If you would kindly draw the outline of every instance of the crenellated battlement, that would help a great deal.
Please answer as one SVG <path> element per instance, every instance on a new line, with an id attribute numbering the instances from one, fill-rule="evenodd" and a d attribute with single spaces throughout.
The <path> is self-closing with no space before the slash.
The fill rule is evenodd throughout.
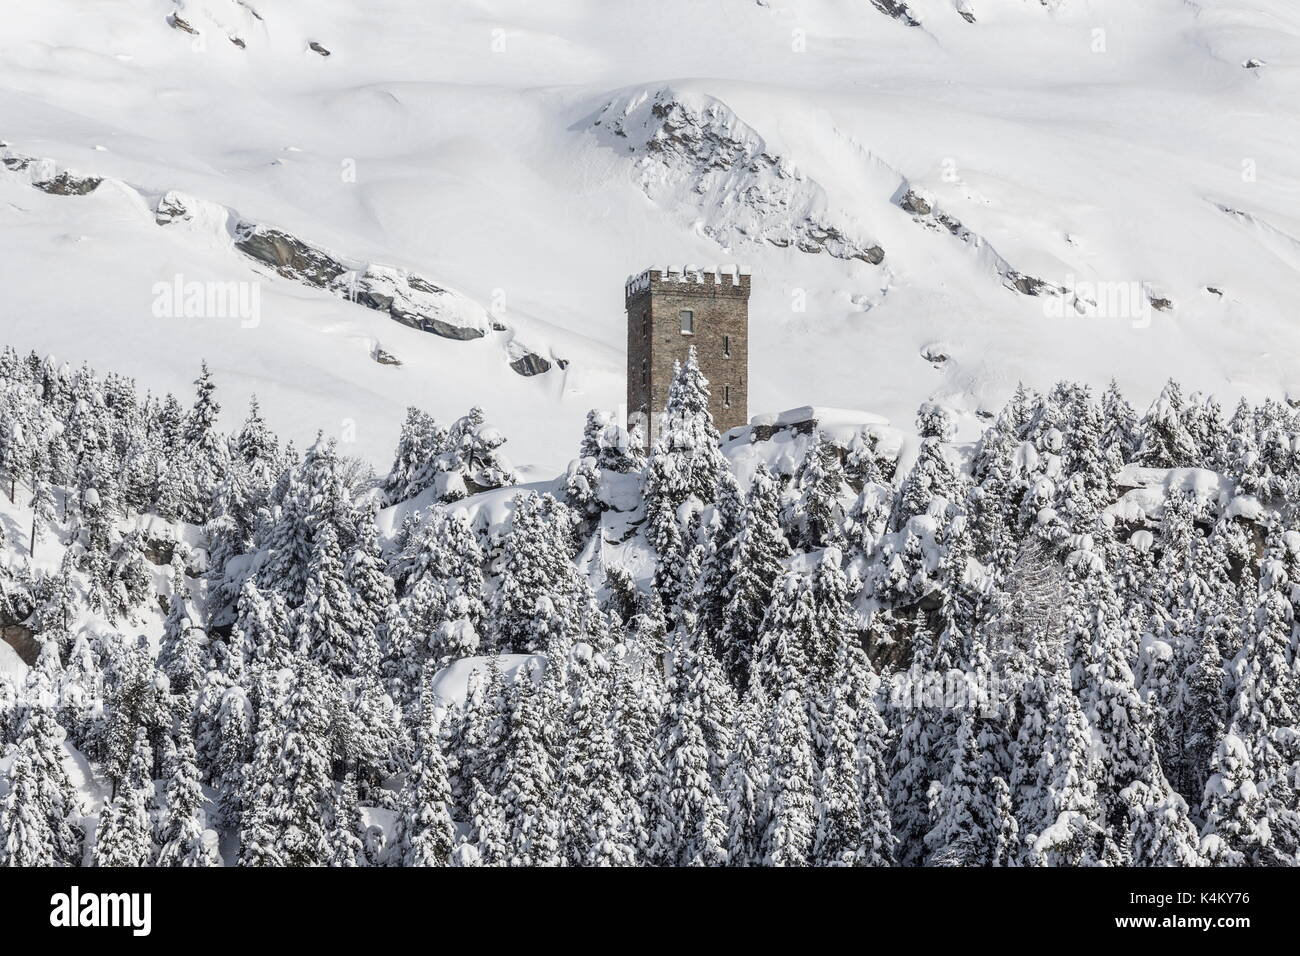
<path id="1" fill-rule="evenodd" d="M 732 264 L 703 268 L 688 264 L 681 266 L 671 265 L 647 268 L 635 276 L 629 276 L 625 283 L 625 300 L 629 301 L 636 297 L 650 292 L 658 286 L 680 286 L 684 285 L 713 286 L 720 290 L 727 290 L 726 294 L 742 294 L 747 296 L 750 288 L 750 274 L 738 265 Z"/>

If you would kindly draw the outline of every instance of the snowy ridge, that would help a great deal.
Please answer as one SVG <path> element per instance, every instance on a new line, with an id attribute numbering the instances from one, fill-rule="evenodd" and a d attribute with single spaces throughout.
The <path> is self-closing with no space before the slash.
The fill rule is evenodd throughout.
<path id="1" fill-rule="evenodd" d="M 262 264 L 271 266 L 281 277 L 328 290 L 345 299 L 388 314 L 397 322 L 453 340 L 477 339 L 491 332 L 509 332 L 504 345 L 511 368 L 522 375 L 540 374 L 550 369 L 552 362 L 529 350 L 512 329 L 462 294 L 435 285 L 419 275 L 397 267 L 340 258 L 333 253 L 266 224 L 244 221 L 231 209 L 171 189 L 158 198 L 155 219 L 159 227 L 185 223 L 190 230 L 217 240 L 219 247 L 232 248 Z M 4 147 L 0 159 L 5 168 L 47 193 L 71 196 L 87 195 L 105 181 L 103 177 L 85 176 L 59 165 L 52 159 L 27 157 Z M 135 186 L 109 179 L 115 187 L 144 196 Z"/>
<path id="2" fill-rule="evenodd" d="M 811 179 L 787 156 L 772 153 L 763 137 L 720 100 L 694 90 L 663 87 L 622 92 L 609 101 L 590 123 L 601 144 L 628 153 L 639 185 L 652 200 L 685 219 L 694 230 L 718 242 L 726 251 L 745 243 L 767 242 L 775 246 L 877 264 L 884 260 L 884 250 L 872 240 L 861 237 L 862 228 L 833 212 L 825 188 Z"/>

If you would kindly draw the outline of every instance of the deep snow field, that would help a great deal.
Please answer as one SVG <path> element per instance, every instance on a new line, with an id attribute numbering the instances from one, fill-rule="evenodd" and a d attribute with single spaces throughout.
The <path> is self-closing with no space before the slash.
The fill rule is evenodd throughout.
<path id="1" fill-rule="evenodd" d="M 188 396 L 201 358 L 213 367 L 228 428 L 255 391 L 273 428 L 304 443 L 321 427 L 385 468 L 408 403 L 450 420 L 475 403 L 509 436 L 511 459 L 553 473 L 575 454 L 585 410 L 623 400 L 624 278 L 650 265 L 740 263 L 751 272 L 751 415 L 808 404 L 868 410 L 907 428 L 920 401 L 936 399 L 962 412 L 962 438 L 971 438 L 1019 380 L 1041 388 L 1064 376 L 1103 385 L 1112 375 L 1140 403 L 1170 375 L 1221 398 L 1300 395 L 1295 292 L 1300 261 L 1300 68 L 1300 5 L 1279 0 L 907 0 L 914 27 L 868 0 L 436 1 L 424 0 L 4 0 L 0 15 L 0 255 L 0 341 L 135 376 L 142 386 Z M 371 262 L 415 272 L 447 293 L 458 319 L 487 333 L 469 342 L 431 334 L 269 268 L 234 247 L 240 221 L 286 232 L 360 271 Z M 156 284 L 183 281 L 258 283 L 259 318 L 155 316 Z M 1096 315 L 1083 282 L 1142 289 L 1121 315 Z M 86 195 L 58 195 L 33 187 L 65 170 L 104 181 Z M 189 198 L 187 217 L 159 226 L 158 203 L 169 190 Z M 528 354 L 550 367 L 527 377 L 510 366 Z M 402 365 L 374 361 L 376 343 Z"/>

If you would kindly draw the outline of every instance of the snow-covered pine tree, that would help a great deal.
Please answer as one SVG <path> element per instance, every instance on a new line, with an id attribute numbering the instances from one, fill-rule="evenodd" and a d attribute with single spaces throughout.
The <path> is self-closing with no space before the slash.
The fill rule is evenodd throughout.
<path id="1" fill-rule="evenodd" d="M 703 507 L 716 501 L 719 477 L 730 468 L 719 448 L 719 436 L 709 411 L 709 384 L 699 369 L 693 347 L 686 362 L 676 364 L 660 426 L 660 433 L 647 462 L 644 483 L 648 538 L 657 555 L 656 586 L 669 609 L 675 603 L 680 580 L 680 565 L 685 560 L 691 536 L 685 524 Z"/>
<path id="2" fill-rule="evenodd" d="M 728 574 L 721 588 L 725 603 L 722 628 L 717 639 L 721 657 L 736 688 L 747 687 L 752 655 L 766 609 L 771 602 L 775 583 L 782 570 L 782 561 L 790 555 L 790 548 L 779 522 L 779 489 L 767 466 L 760 465 L 755 471 Z"/>
<path id="3" fill-rule="evenodd" d="M 426 669 L 421 695 L 420 716 L 414 736 L 414 753 L 400 802 L 401 809 L 396 822 L 393 849 L 393 860 L 402 866 L 449 866 L 455 838 L 455 830 L 449 811 L 451 796 L 447 766 L 440 741 L 439 714 L 443 708 L 431 686 L 433 672 Z"/>
<path id="4" fill-rule="evenodd" d="M 545 701 L 538 686 L 539 676 L 535 664 L 517 673 L 515 678 L 514 709 L 511 724 L 513 728 L 513 744 L 507 757 L 501 799 L 506 831 L 506 859 L 510 866 L 554 866 L 560 864 L 561 830 L 554 792 L 556 766 L 547 741 L 547 722 L 554 717 L 545 713 Z"/>
<path id="5" fill-rule="evenodd" d="M 99 819 L 92 860 L 96 867 L 138 867 L 154 865 L 157 853 L 148 806 L 154 795 L 154 783 L 152 777 L 153 752 L 145 728 L 139 727 L 128 770 L 111 801 L 106 801 Z"/>
<path id="6" fill-rule="evenodd" d="M 166 808 L 160 820 L 158 866 L 222 866 L 214 841 L 208 842 L 203 806 L 205 802 L 197 762 L 197 755 L 187 721 L 180 720 L 174 738 L 168 738 L 165 765 L 168 776 L 166 787 Z"/>
<path id="7" fill-rule="evenodd" d="M 29 705 L 5 774 L 5 795 L 0 800 L 0 866 L 77 866 L 81 864 L 83 834 L 76 818 L 82 810 L 65 766 L 64 733 L 52 713 L 53 697 L 47 694 L 39 697 L 28 697 Z"/>

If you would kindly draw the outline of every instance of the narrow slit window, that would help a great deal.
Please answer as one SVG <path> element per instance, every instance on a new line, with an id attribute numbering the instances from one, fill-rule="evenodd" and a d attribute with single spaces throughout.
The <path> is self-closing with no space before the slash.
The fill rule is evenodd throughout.
<path id="1" fill-rule="evenodd" d="M 648 313 L 642 315 L 642 332 L 643 336 L 648 335 Z"/>
<path id="2" fill-rule="evenodd" d="M 730 386 L 725 384 L 724 389 L 724 406 L 730 408 L 731 406 L 731 399 Z"/>
<path id="3" fill-rule="evenodd" d="M 694 314 L 693 310 L 681 310 L 679 313 L 682 334 L 694 334 L 695 329 L 694 324 Z"/>
<path id="4" fill-rule="evenodd" d="M 641 378 L 643 385 L 648 383 L 648 360 L 643 359 L 641 365 Z"/>
<path id="5" fill-rule="evenodd" d="M 730 335 L 724 335 L 723 340 L 723 351 L 724 357 L 731 357 L 731 350 Z"/>

